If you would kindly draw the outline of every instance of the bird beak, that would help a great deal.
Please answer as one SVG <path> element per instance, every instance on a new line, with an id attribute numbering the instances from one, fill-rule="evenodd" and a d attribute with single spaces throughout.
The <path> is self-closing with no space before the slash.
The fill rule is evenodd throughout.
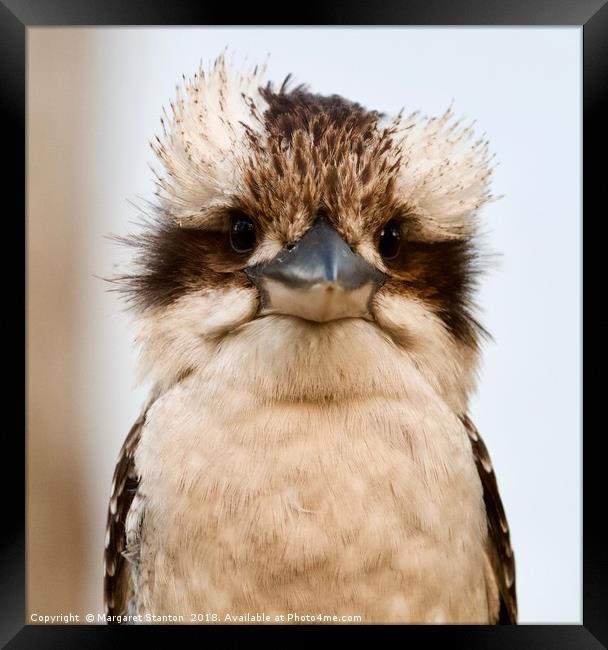
<path id="1" fill-rule="evenodd" d="M 320 217 L 299 241 L 282 249 L 272 261 L 247 267 L 245 272 L 258 288 L 261 298 L 261 315 L 277 313 L 295 316 L 311 321 L 324 322 L 337 319 L 359 317 L 370 318 L 369 306 L 372 297 L 387 277 L 353 251 L 324 217 Z"/>

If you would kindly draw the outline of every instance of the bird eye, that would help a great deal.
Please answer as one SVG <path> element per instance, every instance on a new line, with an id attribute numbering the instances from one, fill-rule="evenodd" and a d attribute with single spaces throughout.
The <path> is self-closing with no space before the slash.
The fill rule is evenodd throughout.
<path id="1" fill-rule="evenodd" d="M 246 253 L 252 251 L 254 247 L 256 239 L 255 225 L 249 217 L 241 213 L 231 215 L 230 230 L 230 243 L 233 250 L 238 253 Z"/>
<path id="2" fill-rule="evenodd" d="M 387 222 L 381 231 L 379 240 L 378 249 L 384 260 L 393 260 L 398 256 L 401 248 L 401 227 L 399 222 L 395 219 L 392 219 Z"/>

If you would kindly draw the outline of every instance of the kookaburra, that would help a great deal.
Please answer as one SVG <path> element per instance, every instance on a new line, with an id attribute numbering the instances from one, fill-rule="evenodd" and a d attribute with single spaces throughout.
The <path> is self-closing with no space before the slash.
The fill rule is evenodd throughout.
<path id="1" fill-rule="evenodd" d="M 108 615 L 184 615 L 215 614 L 218 623 L 251 613 L 361 616 L 362 623 L 515 623 L 516 609 L 514 561 L 506 519 L 487 450 L 467 414 L 483 330 L 475 319 L 472 295 L 479 269 L 477 214 L 492 196 L 489 187 L 492 164 L 486 140 L 474 138 L 471 128 L 454 119 L 452 108 L 437 118 L 401 114 L 391 118 L 335 95 L 320 96 L 303 87 L 265 83 L 263 66 L 238 74 L 222 55 L 212 67 L 185 80 L 153 146 L 160 160 L 156 212 L 133 242 L 138 248 L 133 268 L 121 278 L 135 309 L 142 375 L 153 387 L 148 402 L 124 443 L 113 480 L 105 551 L 105 597 Z"/>

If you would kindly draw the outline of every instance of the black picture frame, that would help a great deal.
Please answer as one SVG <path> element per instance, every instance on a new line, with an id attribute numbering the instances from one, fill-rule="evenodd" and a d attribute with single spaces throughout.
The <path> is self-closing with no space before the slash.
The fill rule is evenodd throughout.
<path id="1" fill-rule="evenodd" d="M 385 2 L 376 7 L 366 0 L 299 4 L 292 16 L 278 6 L 253 4 L 243 7 L 177 0 L 0 0 L 0 85 L 2 89 L 2 139 L 5 164 L 3 197 L 10 199 L 4 218 L 5 254 L 25 239 L 25 156 L 26 30 L 32 26 L 107 25 L 229 25 L 237 19 L 239 24 L 276 25 L 424 25 L 583 26 L 583 187 L 585 208 L 602 205 L 600 193 L 604 191 L 608 73 L 608 0 L 408 0 Z M 597 427 L 597 435 L 583 433 L 583 625 L 453 626 L 356 626 L 356 634 L 376 640 L 387 628 L 406 643 L 447 645 L 468 648 L 523 648 L 579 649 L 608 647 L 608 546 L 603 535 L 605 489 L 602 446 L 603 430 Z M 0 642 L 11 648 L 94 648 L 134 641 L 132 628 L 93 626 L 37 626 L 25 624 L 25 454 L 26 436 L 5 415 L 2 518 L 4 526 L 1 541 Z M 179 643 L 192 632 L 220 647 L 241 636 L 251 634 L 251 626 L 208 626 L 193 628 L 140 627 L 137 634 L 152 634 L 153 647 L 162 646 L 165 635 L 173 643 Z M 5 340 L 11 348 L 25 339 L 17 313 L 25 314 L 25 285 L 14 281 L 13 264 L 5 266 L 5 294 L 12 287 L 15 313 L 5 302 Z M 342 626 L 313 626 L 273 629 L 278 633 L 303 642 L 319 628 L 333 639 L 347 630 Z M 19 367 L 6 383 L 6 415 L 23 396 Z"/>

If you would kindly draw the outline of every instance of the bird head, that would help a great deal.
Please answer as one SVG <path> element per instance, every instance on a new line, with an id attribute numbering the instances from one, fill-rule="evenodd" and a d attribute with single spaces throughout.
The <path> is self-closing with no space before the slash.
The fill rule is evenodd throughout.
<path id="1" fill-rule="evenodd" d="M 164 383 L 202 367 L 219 351 L 229 355 L 234 368 L 257 364 L 257 378 L 262 387 L 274 372 L 284 387 L 317 373 L 335 386 L 352 389 L 351 374 L 365 375 L 372 384 L 398 373 L 399 362 L 409 363 L 434 389 L 462 403 L 472 386 L 480 329 L 473 315 L 471 297 L 477 271 L 476 214 L 491 197 L 488 184 L 491 170 L 486 141 L 474 140 L 472 129 L 454 120 L 451 109 L 435 119 L 417 113 L 389 117 L 338 96 L 319 96 L 300 86 L 263 84 L 264 66 L 238 73 L 221 56 L 208 71 L 201 68 L 183 86 L 162 121 L 163 132 L 152 145 L 162 167 L 157 172 L 158 200 L 154 218 L 134 241 L 139 250 L 134 271 L 122 278 L 137 309 L 145 371 Z"/>

